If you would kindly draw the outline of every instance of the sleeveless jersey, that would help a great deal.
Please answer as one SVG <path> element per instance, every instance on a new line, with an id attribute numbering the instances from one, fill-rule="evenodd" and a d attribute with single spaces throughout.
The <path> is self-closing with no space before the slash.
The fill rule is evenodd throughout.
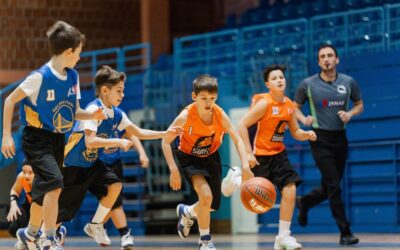
<path id="1" fill-rule="evenodd" d="M 288 122 L 289 122 L 294 111 L 294 105 L 289 98 L 285 97 L 283 102 L 279 102 L 275 101 L 269 93 L 263 93 L 254 95 L 252 101 L 251 109 L 259 100 L 264 99 L 267 101 L 267 107 L 264 115 L 257 123 L 257 127 L 255 137 L 253 143 L 253 153 L 258 156 L 264 156 L 275 155 L 283 151 L 285 147 L 283 143 L 284 135 Z"/>
<path id="2" fill-rule="evenodd" d="M 210 125 L 206 125 L 200 118 L 198 113 L 196 104 L 192 103 L 185 108 L 188 110 L 188 115 L 187 120 L 183 128 L 185 132 L 181 135 L 180 139 L 179 150 L 187 154 L 193 155 L 199 157 L 206 157 L 212 154 L 217 151 L 221 144 L 225 132 L 222 123 L 222 118 L 223 110 L 219 106 L 215 105 L 213 109 L 213 123 Z"/>
<path id="3" fill-rule="evenodd" d="M 32 203 L 32 199 L 31 195 L 32 185 L 27 182 L 24 178 L 21 178 L 20 181 L 26 195 L 26 199 L 30 204 Z"/>
<path id="4" fill-rule="evenodd" d="M 79 131 L 78 127 L 79 123 L 76 123 L 72 132 L 65 147 L 65 154 L 64 166 L 67 167 L 71 166 L 76 167 L 91 167 L 99 157 L 104 148 L 87 148 L 85 144 L 84 131 Z M 98 125 L 96 136 L 103 138 L 112 138 L 114 132 L 118 126 L 122 119 L 122 110 L 116 107 L 112 107 L 114 111 L 114 117 L 103 120 L 99 126 Z M 95 104 L 99 107 L 103 107 L 99 99 L 95 99 L 95 100 L 88 104 L 88 106 Z"/>
<path id="5" fill-rule="evenodd" d="M 77 82 L 78 76 L 76 71 L 72 69 L 66 68 L 67 76 L 67 80 L 61 80 L 54 75 L 48 65 L 44 65 L 38 70 L 33 73 L 40 73 L 42 76 L 42 83 L 39 90 L 36 106 L 32 104 L 28 97 L 24 98 L 21 102 L 20 115 L 21 121 L 24 126 L 30 126 L 51 131 L 55 133 L 65 133 L 71 130 L 74 123 L 77 98 Z"/>

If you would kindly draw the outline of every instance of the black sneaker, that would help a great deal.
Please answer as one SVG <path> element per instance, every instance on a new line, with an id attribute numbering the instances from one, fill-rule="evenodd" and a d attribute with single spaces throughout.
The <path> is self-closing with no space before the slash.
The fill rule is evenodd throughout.
<path id="1" fill-rule="evenodd" d="M 295 201 L 296 207 L 297 207 L 299 211 L 297 219 L 298 219 L 298 224 L 303 227 L 305 227 L 307 225 L 308 221 L 307 211 L 304 208 L 301 202 L 301 197 L 299 196 L 297 197 L 296 198 L 296 203 Z"/>
<path id="2" fill-rule="evenodd" d="M 353 245 L 359 243 L 359 239 L 353 235 L 351 234 L 347 234 L 349 235 L 344 235 L 340 237 L 340 245 Z"/>

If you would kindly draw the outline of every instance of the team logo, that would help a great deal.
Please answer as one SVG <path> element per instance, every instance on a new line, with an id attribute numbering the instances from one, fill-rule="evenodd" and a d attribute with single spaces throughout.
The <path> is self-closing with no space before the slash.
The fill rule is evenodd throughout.
<path id="1" fill-rule="evenodd" d="M 192 154 L 201 156 L 208 155 L 210 154 L 210 150 L 212 143 L 213 143 L 215 134 L 210 135 L 212 136 L 206 136 L 198 138 L 195 144 L 192 149 Z"/>
<path id="2" fill-rule="evenodd" d="M 273 106 L 272 109 L 272 115 L 278 115 L 279 113 L 279 107 Z"/>
<path id="3" fill-rule="evenodd" d="M 70 88 L 69 88 L 67 96 L 69 97 L 70 96 L 76 95 L 77 93 L 77 87 L 78 86 L 74 85 Z"/>
<path id="4" fill-rule="evenodd" d="M 85 160 L 89 162 L 95 162 L 97 160 L 98 156 L 98 148 L 87 148 L 82 154 Z"/>
<path id="5" fill-rule="evenodd" d="M 346 87 L 343 85 L 338 85 L 337 88 L 337 90 L 339 94 L 343 94 L 343 95 L 347 93 Z"/>
<path id="6" fill-rule="evenodd" d="M 272 142 L 283 142 L 284 136 L 285 131 L 287 127 L 287 121 L 280 121 L 277 126 L 271 139 Z"/>
<path id="7" fill-rule="evenodd" d="M 60 104 L 56 106 L 53 110 L 53 125 L 55 128 L 56 132 L 61 133 L 65 133 L 69 131 L 73 127 L 74 119 L 74 113 L 71 107 L 68 102 L 61 102 Z"/>

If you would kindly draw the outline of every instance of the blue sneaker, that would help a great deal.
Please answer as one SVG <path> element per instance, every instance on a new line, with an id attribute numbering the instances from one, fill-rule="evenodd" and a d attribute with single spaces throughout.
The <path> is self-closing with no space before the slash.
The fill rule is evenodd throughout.
<path id="1" fill-rule="evenodd" d="M 63 250 L 62 246 L 61 246 L 60 242 L 57 237 L 49 236 L 45 238 L 43 238 L 41 244 L 42 248 L 40 249 L 45 250 Z"/>
<path id="2" fill-rule="evenodd" d="M 25 245 L 27 249 L 32 250 L 41 250 L 40 245 L 40 232 L 36 237 L 30 236 L 27 232 L 27 228 L 21 228 L 17 230 L 16 234 L 18 241 Z"/>
<path id="3" fill-rule="evenodd" d="M 63 246 L 65 242 L 65 238 L 67 234 L 67 230 L 65 226 L 61 225 L 58 231 L 57 236 L 59 239 L 61 245 Z"/>
<path id="4" fill-rule="evenodd" d="M 177 207 L 177 212 L 178 220 L 177 229 L 179 236 L 183 239 L 184 239 L 188 237 L 190 232 L 190 228 L 193 226 L 194 222 L 190 216 L 186 215 L 185 211 L 186 212 L 188 208 L 188 206 L 183 204 L 179 204 Z"/>

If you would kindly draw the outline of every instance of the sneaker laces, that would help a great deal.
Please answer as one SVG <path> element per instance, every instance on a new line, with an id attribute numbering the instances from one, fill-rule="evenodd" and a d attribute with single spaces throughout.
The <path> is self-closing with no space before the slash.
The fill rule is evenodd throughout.
<path id="1" fill-rule="evenodd" d="M 182 217 L 183 223 L 184 223 L 183 226 L 188 227 L 189 227 L 193 226 L 194 222 L 192 219 L 184 214 Z"/>

